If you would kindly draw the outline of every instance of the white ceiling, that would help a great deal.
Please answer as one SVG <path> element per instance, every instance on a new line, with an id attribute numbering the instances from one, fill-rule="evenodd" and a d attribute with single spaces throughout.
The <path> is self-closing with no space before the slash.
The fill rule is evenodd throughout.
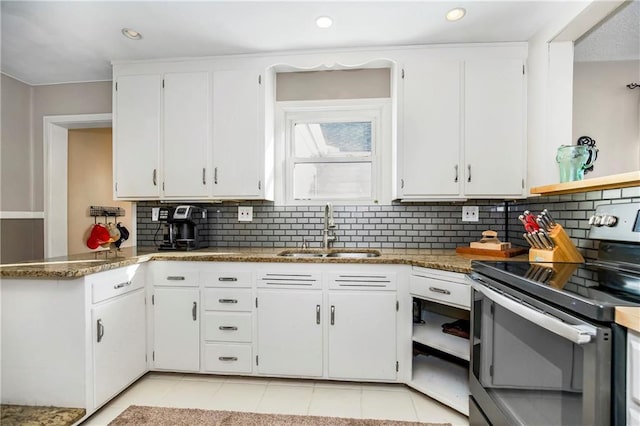
<path id="1" fill-rule="evenodd" d="M 574 52 L 574 58 L 575 62 L 598 61 L 635 60 L 640 60 L 640 0 L 635 0 L 624 4 L 576 42 Z"/>
<path id="2" fill-rule="evenodd" d="M 1 21 L 1 72 L 32 85 L 72 82 L 111 80 L 111 60 L 153 59 L 175 57 L 189 57 L 331 48 L 446 43 L 527 41 L 552 18 L 574 7 L 579 0 L 555 1 L 452 1 L 280 1 L 86 1 L 1 1 L 0 5 Z M 467 17 L 453 24 L 444 20 L 445 13 L 455 5 L 467 8 Z M 332 28 L 323 30 L 316 27 L 314 21 L 319 15 L 329 15 L 335 20 Z M 127 39 L 120 34 L 124 26 L 141 32 L 144 38 L 138 42 Z"/>

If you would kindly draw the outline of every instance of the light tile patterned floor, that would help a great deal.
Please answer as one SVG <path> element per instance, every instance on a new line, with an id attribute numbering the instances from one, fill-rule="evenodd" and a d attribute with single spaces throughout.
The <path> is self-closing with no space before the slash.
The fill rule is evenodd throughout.
<path id="1" fill-rule="evenodd" d="M 468 418 L 403 385 L 395 384 L 367 384 L 304 380 L 232 377 L 167 373 L 149 373 L 84 422 L 83 426 L 106 425 L 131 404 L 171 407 L 245 411 L 269 413 L 330 416 L 430 422 L 448 422 L 455 426 L 468 426 Z"/>

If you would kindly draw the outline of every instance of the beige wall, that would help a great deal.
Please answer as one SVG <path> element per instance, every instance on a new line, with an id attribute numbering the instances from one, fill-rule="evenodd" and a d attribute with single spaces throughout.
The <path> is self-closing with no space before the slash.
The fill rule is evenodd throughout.
<path id="1" fill-rule="evenodd" d="M 580 136 L 588 136 L 596 140 L 596 146 L 599 150 L 599 156 L 594 166 L 594 171 L 586 176 L 589 178 L 640 170 L 640 89 L 629 90 L 626 85 L 633 82 L 638 83 L 640 78 L 640 60 L 630 61 L 580 62 L 574 63 L 573 139 L 574 145 Z"/>
<path id="2" fill-rule="evenodd" d="M 69 131 L 68 140 L 68 196 L 67 200 L 68 246 L 68 254 L 84 253 L 94 251 L 85 246 L 90 230 L 94 223 L 94 218 L 89 215 L 89 206 L 100 206 L 121 207 L 126 211 L 126 216 L 115 218 L 108 218 L 108 222 L 122 222 L 131 232 L 132 228 L 132 203 L 126 202 L 114 202 L 112 194 L 112 128 L 103 129 L 78 129 Z M 98 222 L 105 222 L 105 218 L 98 218 Z"/>
<path id="3" fill-rule="evenodd" d="M 107 113 L 112 112 L 112 87 L 111 82 L 96 82 L 92 83 L 80 83 L 38 86 L 33 87 L 33 139 L 34 153 L 33 166 L 34 210 L 42 211 L 44 207 L 43 162 L 43 117 L 50 115 L 65 115 Z"/>
<path id="4" fill-rule="evenodd" d="M 32 168 L 31 127 L 32 87 L 2 74 L 1 87 L 1 146 L 0 182 L 2 183 L 0 194 L 0 211 L 32 211 L 32 197 L 31 172 Z"/>
<path id="5" fill-rule="evenodd" d="M 390 82 L 390 69 L 386 68 L 378 69 L 365 69 L 322 71 L 278 73 L 276 79 L 276 101 L 339 99 L 382 98 L 387 98 L 391 96 Z"/>

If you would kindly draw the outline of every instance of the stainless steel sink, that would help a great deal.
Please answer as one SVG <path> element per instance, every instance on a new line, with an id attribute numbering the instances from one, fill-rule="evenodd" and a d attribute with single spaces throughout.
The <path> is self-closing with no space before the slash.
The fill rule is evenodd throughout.
<path id="1" fill-rule="evenodd" d="M 286 257 L 305 258 L 318 258 L 325 257 L 327 253 L 305 252 L 282 252 L 277 255 L 280 256 Z"/>
<path id="2" fill-rule="evenodd" d="M 381 253 L 377 250 L 361 251 L 304 251 L 286 250 L 278 253 L 278 256 L 300 258 L 366 258 L 379 257 Z"/>
<path id="3" fill-rule="evenodd" d="M 333 258 L 366 258 L 379 257 L 381 253 L 377 252 L 333 252 L 327 254 L 326 257 Z"/>

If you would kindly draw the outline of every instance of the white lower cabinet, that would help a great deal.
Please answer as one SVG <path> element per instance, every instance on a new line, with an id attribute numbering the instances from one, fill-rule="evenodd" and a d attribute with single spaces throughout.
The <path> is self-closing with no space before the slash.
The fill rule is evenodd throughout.
<path id="1" fill-rule="evenodd" d="M 200 341 L 199 288 L 186 288 L 161 287 L 155 286 L 153 300 L 154 335 L 153 364 L 154 369 L 197 372 L 200 368 Z"/>
<path id="2" fill-rule="evenodd" d="M 469 389 L 468 377 L 469 371 L 470 348 L 469 339 L 444 332 L 443 325 L 462 321 L 468 324 L 470 313 L 470 287 L 464 280 L 464 275 L 456 273 L 414 267 L 409 279 L 409 287 L 414 306 L 413 343 L 413 353 L 412 378 L 408 385 L 466 415 L 469 409 L 468 403 Z"/>
<path id="3" fill-rule="evenodd" d="M 327 319 L 322 313 L 323 297 L 321 290 L 275 289 L 258 289 L 258 306 L 257 310 L 258 322 L 258 372 L 262 374 L 293 376 L 319 377 L 323 376 L 323 326 Z"/>
<path id="4" fill-rule="evenodd" d="M 397 364 L 396 345 L 396 292 L 368 291 L 329 291 L 329 307 L 330 311 L 328 351 L 328 374 L 330 378 L 362 380 L 395 380 Z"/>
<path id="5" fill-rule="evenodd" d="M 92 310 L 94 365 L 94 398 L 96 407 L 100 406 L 127 386 L 146 370 L 146 346 L 145 295 L 144 288 L 136 290 L 94 306 Z"/>

